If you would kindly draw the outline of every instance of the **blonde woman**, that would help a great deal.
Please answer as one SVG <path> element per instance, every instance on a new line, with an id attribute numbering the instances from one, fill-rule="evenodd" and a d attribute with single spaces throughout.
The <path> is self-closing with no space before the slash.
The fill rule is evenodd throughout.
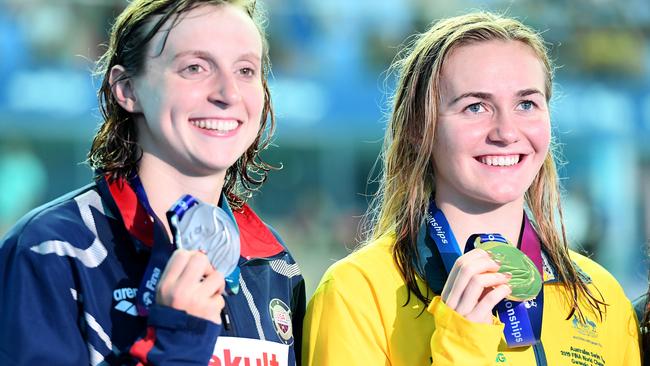
<path id="1" fill-rule="evenodd" d="M 514 19 L 482 12 L 441 20 L 416 39 L 394 66 L 399 76 L 381 158 L 383 163 L 381 186 L 369 215 L 373 218 L 369 238 L 362 248 L 329 268 L 308 306 L 303 335 L 303 365 L 555 365 L 638 365 L 640 361 L 634 312 L 618 282 L 599 265 L 567 248 L 551 141 L 550 106 L 553 71 L 543 39 L 533 30 Z M 506 241 L 520 249 L 518 260 L 533 264 L 528 274 L 540 276 L 539 286 L 530 298 L 517 298 L 514 279 L 520 272 L 508 269 L 510 263 L 482 245 Z"/>

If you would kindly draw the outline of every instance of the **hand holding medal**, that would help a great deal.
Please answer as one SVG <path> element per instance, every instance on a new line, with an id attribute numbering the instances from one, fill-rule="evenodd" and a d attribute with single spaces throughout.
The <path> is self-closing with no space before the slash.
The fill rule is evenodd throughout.
<path id="1" fill-rule="evenodd" d="M 238 292 L 239 274 L 238 262 L 240 253 L 239 234 L 232 218 L 219 207 L 203 203 L 189 195 L 185 195 L 178 200 L 167 213 L 167 216 L 173 236 L 173 243 L 177 250 L 170 248 L 173 252 L 168 260 L 156 291 L 156 302 L 220 324 L 222 321 L 221 314 L 225 302 L 223 297 L 227 292 L 234 293 Z"/>
<path id="2" fill-rule="evenodd" d="M 506 239 L 499 235 L 491 234 L 484 234 L 476 237 L 474 242 L 474 246 L 487 252 L 493 260 L 500 264 L 499 273 L 508 273 L 511 277 L 508 283 L 512 291 L 506 298 L 509 300 L 521 302 L 535 298 L 541 289 L 542 285 L 542 281 L 541 276 L 531 259 L 514 246 L 508 243 Z"/>
<path id="3" fill-rule="evenodd" d="M 189 195 L 185 195 L 178 200 L 168 213 L 168 218 L 176 246 L 180 249 L 197 250 L 205 253 L 214 268 L 225 276 L 227 288 L 231 293 L 237 293 L 239 289 L 239 271 L 238 264 L 240 253 L 240 239 L 238 231 L 232 218 L 219 207 L 201 202 Z"/>

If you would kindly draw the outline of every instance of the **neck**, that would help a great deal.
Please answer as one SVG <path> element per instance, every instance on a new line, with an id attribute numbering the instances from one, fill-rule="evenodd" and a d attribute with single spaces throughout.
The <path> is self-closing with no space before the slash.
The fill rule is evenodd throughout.
<path id="1" fill-rule="evenodd" d="M 436 195 L 436 204 L 438 208 L 442 210 L 450 225 L 462 253 L 468 239 L 472 234 L 491 233 L 498 233 L 504 236 L 512 245 L 517 245 L 519 239 L 523 214 L 523 207 L 524 203 L 523 199 L 500 205 L 487 204 L 485 205 L 474 205 L 471 210 L 466 208 L 462 205 L 452 201 Z"/>
<path id="2" fill-rule="evenodd" d="M 175 168 L 164 161 L 153 155 L 144 152 L 138 168 L 138 174 L 148 198 L 149 204 L 156 215 L 162 222 L 168 234 L 171 235 L 170 229 L 166 219 L 165 220 L 167 210 L 184 194 L 189 194 L 204 202 L 217 205 L 219 202 L 224 181 L 224 174 L 208 176 L 188 176 L 181 173 Z"/>

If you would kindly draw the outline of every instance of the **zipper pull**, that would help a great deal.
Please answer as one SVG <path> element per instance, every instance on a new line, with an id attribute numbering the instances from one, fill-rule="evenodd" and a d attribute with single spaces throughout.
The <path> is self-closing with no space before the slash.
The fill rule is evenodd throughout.
<path id="1" fill-rule="evenodd" d="M 226 331 L 230 331 L 231 327 L 231 324 L 229 314 L 228 314 L 226 305 L 224 305 L 224 307 L 221 312 L 221 317 L 223 326 Z"/>

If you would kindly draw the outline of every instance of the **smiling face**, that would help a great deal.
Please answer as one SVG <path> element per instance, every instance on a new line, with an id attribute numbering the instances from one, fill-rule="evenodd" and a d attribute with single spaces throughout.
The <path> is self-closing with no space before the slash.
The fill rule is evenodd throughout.
<path id="1" fill-rule="evenodd" d="M 440 100 L 435 135 L 433 159 L 435 173 L 436 199 L 453 202 L 460 207 L 487 207 L 517 202 L 523 204 L 524 195 L 539 171 L 548 152 L 550 140 L 550 120 L 545 91 L 546 74 L 542 63 L 530 46 L 518 41 L 491 40 L 463 45 L 452 50 L 443 64 L 440 83 Z"/>
<path id="2" fill-rule="evenodd" d="M 255 25 L 248 15 L 235 6 L 225 4 L 218 6 L 206 5 L 195 8 L 181 15 L 178 22 L 169 32 L 165 41 L 165 35 L 170 23 L 164 25 L 149 44 L 143 73 L 133 78 L 132 89 L 134 102 L 131 112 L 137 113 L 138 142 L 144 153 L 154 156 L 187 176 L 219 176 L 222 180 L 226 172 L 254 141 L 259 131 L 264 101 L 264 91 L 262 83 L 262 39 Z"/>

